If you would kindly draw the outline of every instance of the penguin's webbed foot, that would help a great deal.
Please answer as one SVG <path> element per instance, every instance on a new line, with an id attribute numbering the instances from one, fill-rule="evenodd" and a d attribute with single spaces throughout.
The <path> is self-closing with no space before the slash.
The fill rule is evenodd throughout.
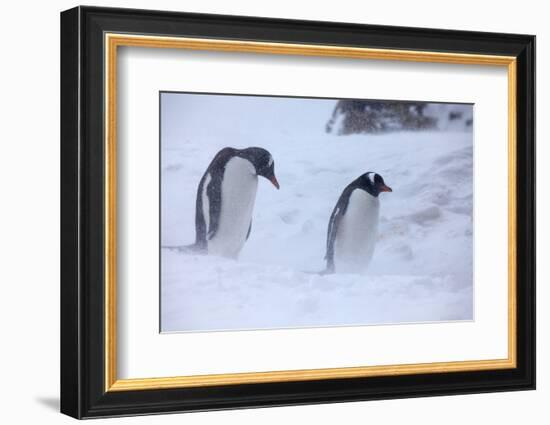
<path id="1" fill-rule="evenodd" d="M 165 249 L 179 253 L 193 255 L 205 254 L 207 253 L 206 249 L 202 247 L 197 244 L 193 244 L 189 245 L 169 246 L 164 246 L 161 248 Z"/>

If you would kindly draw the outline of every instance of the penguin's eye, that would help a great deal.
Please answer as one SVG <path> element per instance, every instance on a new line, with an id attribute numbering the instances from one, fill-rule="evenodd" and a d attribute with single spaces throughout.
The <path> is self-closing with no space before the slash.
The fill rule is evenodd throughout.
<path id="1" fill-rule="evenodd" d="M 268 161 L 268 165 L 266 166 L 271 167 L 274 161 L 272 156 L 270 156 Z"/>

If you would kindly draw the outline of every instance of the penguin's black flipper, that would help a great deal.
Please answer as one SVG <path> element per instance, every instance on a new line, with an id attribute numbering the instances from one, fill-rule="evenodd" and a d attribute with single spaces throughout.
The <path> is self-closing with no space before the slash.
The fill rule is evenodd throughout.
<path id="1" fill-rule="evenodd" d="M 208 240 L 212 239 L 215 235 L 218 229 L 221 212 L 221 187 L 223 174 L 219 173 L 211 173 L 211 179 L 206 189 L 206 193 L 209 200 L 209 223 L 207 237 Z"/>
<path id="2" fill-rule="evenodd" d="M 252 223 L 252 219 L 251 219 L 249 227 L 247 232 L 246 239 L 247 241 L 249 237 L 251 232 Z"/>
<path id="3" fill-rule="evenodd" d="M 221 185 L 226 163 L 235 153 L 237 149 L 226 147 L 217 153 L 206 170 L 201 179 L 197 190 L 196 205 L 196 240 L 195 244 L 201 249 L 206 249 L 207 245 L 207 239 L 211 239 L 215 235 L 218 228 L 221 208 Z M 207 229 L 206 220 L 204 216 L 203 201 L 204 186 L 209 179 L 206 192 L 209 202 L 208 214 L 209 222 Z"/>
<path id="4" fill-rule="evenodd" d="M 334 273 L 334 247 L 336 236 L 341 218 L 343 214 L 338 204 L 337 204 L 332 213 L 329 222 L 327 233 L 326 253 L 325 258 L 327 265 L 326 270 L 321 274 Z"/>
<path id="5" fill-rule="evenodd" d="M 201 179 L 197 189 L 195 218 L 196 237 L 194 246 L 207 248 L 206 237 L 207 231 L 205 219 L 203 213 L 203 205 L 202 198 L 203 188 L 205 183 L 206 177 L 208 173 L 206 172 Z"/>
<path id="6" fill-rule="evenodd" d="M 344 190 L 340 196 L 333 210 L 329 220 L 327 235 L 326 252 L 325 259 L 327 262 L 327 266 L 323 274 L 329 274 L 334 273 L 335 268 L 334 261 L 334 246 L 340 223 L 342 218 L 346 212 L 349 199 L 355 187 L 355 182 L 351 182 Z"/>

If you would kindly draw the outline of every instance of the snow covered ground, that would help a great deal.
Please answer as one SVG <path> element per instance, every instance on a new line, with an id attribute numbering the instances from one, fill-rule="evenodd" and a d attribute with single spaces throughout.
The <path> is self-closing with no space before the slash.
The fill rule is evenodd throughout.
<path id="1" fill-rule="evenodd" d="M 163 332 L 357 325 L 473 319 L 473 229 L 472 225 L 473 189 L 473 137 L 471 131 L 440 131 L 341 136 L 324 133 L 336 101 L 299 99 L 172 94 L 162 96 L 161 132 L 161 246 L 175 246 L 193 243 L 195 237 L 194 222 L 196 188 L 204 171 L 217 151 L 226 146 L 238 147 L 260 146 L 269 150 L 275 158 L 275 171 L 282 188 L 278 192 L 266 179 L 260 179 L 251 235 L 238 261 L 213 257 L 188 255 L 169 249 L 161 249 L 161 328 Z M 368 273 L 361 275 L 347 274 L 321 275 L 310 273 L 324 269 L 325 240 L 328 220 L 337 199 L 345 186 L 365 171 L 377 171 L 394 191 L 380 194 L 381 210 L 380 235 Z"/>

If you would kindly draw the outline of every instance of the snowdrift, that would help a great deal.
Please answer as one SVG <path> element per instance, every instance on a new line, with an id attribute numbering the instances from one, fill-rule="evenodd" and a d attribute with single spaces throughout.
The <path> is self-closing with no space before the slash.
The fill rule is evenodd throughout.
<path id="1" fill-rule="evenodd" d="M 276 191 L 267 180 L 260 179 L 251 235 L 238 261 L 213 257 L 188 255 L 166 248 L 161 248 L 161 328 L 163 332 L 357 325 L 440 321 L 473 319 L 473 139 L 471 131 L 439 131 L 340 136 L 325 133 L 324 128 L 335 104 L 335 100 L 315 100 L 162 94 L 161 173 L 161 246 L 187 245 L 194 241 L 194 215 L 196 188 L 205 169 L 216 152 L 226 146 L 238 147 L 260 146 L 269 150 L 275 158 L 275 170 L 282 190 Z M 320 276 L 316 272 L 324 269 L 325 240 L 329 216 L 343 188 L 366 170 L 379 172 L 394 192 L 381 194 L 380 235 L 368 273 L 363 275 L 341 274 Z"/>

